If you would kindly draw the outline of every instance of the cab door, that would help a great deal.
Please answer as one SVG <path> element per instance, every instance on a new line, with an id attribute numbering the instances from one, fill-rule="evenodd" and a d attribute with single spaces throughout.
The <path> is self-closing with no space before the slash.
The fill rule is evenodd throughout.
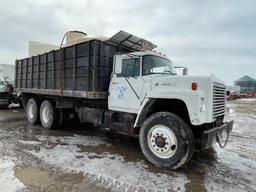
<path id="1" fill-rule="evenodd" d="M 109 90 L 109 94 L 110 92 L 108 99 L 109 109 L 112 110 L 125 112 L 132 113 L 137 113 L 140 107 L 140 106 L 142 91 L 143 84 L 144 82 L 141 76 L 141 57 L 130 57 L 124 56 L 120 62 L 121 63 L 115 63 L 115 65 L 122 65 L 121 68 L 121 73 L 117 74 L 114 73 L 111 80 Z"/>

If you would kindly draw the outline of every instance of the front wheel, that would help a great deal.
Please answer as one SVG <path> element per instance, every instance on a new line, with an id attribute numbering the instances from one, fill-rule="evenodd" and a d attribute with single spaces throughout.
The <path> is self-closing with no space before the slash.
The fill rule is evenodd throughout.
<path id="1" fill-rule="evenodd" d="M 189 162 L 193 154 L 194 148 L 194 143 L 193 134 L 191 130 L 184 120 L 172 113 L 166 112 L 159 112 L 150 116 L 143 124 L 140 130 L 140 137 L 139 135 L 140 145 L 143 153 L 150 163 L 158 167 L 169 169 L 176 169 L 184 165 Z"/>

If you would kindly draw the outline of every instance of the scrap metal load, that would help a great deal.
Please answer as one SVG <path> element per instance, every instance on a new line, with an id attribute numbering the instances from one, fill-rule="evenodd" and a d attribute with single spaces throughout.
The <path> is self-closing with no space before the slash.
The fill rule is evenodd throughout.
<path id="1" fill-rule="evenodd" d="M 50 95 L 81 98 L 100 99 L 107 99 L 109 84 L 113 66 L 113 58 L 115 53 L 125 53 L 144 50 L 153 50 L 156 46 L 147 40 L 137 37 L 124 31 L 120 31 L 108 40 L 101 40 L 94 38 L 84 38 L 76 39 L 72 42 L 69 38 L 65 47 L 55 50 L 20 60 L 16 60 L 15 85 L 16 90 L 25 93 L 45 94 Z"/>

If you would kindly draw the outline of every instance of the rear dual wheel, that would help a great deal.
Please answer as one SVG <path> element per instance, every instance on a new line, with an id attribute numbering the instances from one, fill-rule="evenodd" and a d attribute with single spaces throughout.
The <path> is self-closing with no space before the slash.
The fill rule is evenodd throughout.
<path id="1" fill-rule="evenodd" d="M 57 109 L 55 108 L 53 103 L 52 102 L 48 100 L 44 100 L 42 104 L 41 103 L 40 112 L 40 118 L 42 126 L 47 129 L 53 129 L 58 127 L 59 125 L 60 119 L 61 121 L 60 113 L 59 109 Z"/>
<path id="2" fill-rule="evenodd" d="M 33 125 L 39 122 L 39 107 L 40 105 L 38 100 L 34 98 L 30 98 L 27 103 L 26 108 L 26 113 L 28 121 Z"/>
<path id="3" fill-rule="evenodd" d="M 47 129 L 55 129 L 61 126 L 63 121 L 63 113 L 62 109 L 56 109 L 54 103 L 48 100 L 44 100 L 40 106 L 40 102 L 35 98 L 30 98 L 26 106 L 26 110 L 27 116 L 28 121 L 33 125 L 40 122 L 41 121 L 42 126 Z"/>

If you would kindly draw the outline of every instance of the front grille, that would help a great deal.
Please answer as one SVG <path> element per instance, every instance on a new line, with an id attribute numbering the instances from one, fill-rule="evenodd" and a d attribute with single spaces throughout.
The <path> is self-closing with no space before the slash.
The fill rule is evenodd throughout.
<path id="1" fill-rule="evenodd" d="M 215 118 L 224 115 L 225 111 L 226 99 L 226 89 L 225 85 L 218 83 L 214 83 L 213 88 L 213 118 Z"/>

